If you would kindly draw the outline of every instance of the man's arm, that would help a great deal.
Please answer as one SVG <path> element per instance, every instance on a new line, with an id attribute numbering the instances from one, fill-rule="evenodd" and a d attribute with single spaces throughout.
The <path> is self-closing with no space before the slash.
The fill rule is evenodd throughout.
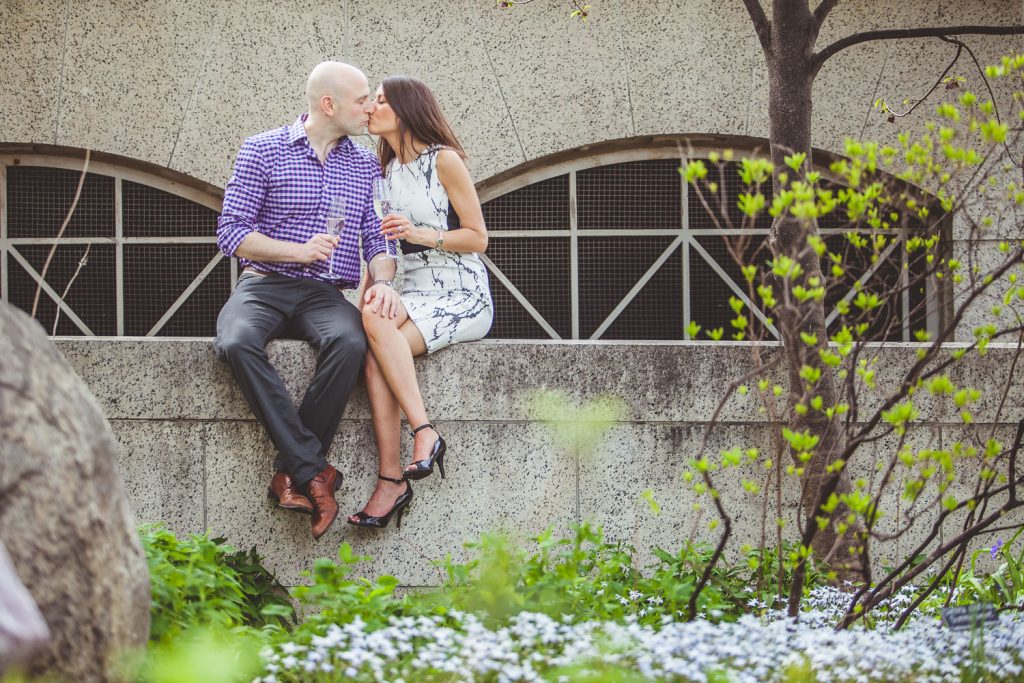
<path id="1" fill-rule="evenodd" d="M 388 257 L 386 240 L 381 230 L 381 221 L 377 216 L 370 201 L 366 201 L 361 226 L 363 249 L 363 257 L 367 261 L 370 284 L 363 297 L 364 306 L 369 306 L 372 313 L 378 313 L 383 317 L 393 318 L 398 314 L 400 303 L 399 296 L 393 284 L 397 268 L 397 259 Z M 397 243 L 391 247 L 397 250 Z M 379 177 L 379 171 L 375 174 Z"/>
<path id="2" fill-rule="evenodd" d="M 328 234 L 316 234 L 304 243 L 296 243 L 274 239 L 252 230 L 235 249 L 235 255 L 253 261 L 265 262 L 310 264 L 319 261 L 326 261 L 338 243 L 339 238 Z"/>
<path id="3" fill-rule="evenodd" d="M 254 261 L 309 264 L 318 261 L 327 261 L 339 238 L 326 234 L 316 234 L 304 244 L 274 239 L 259 232 L 255 228 L 256 218 L 266 199 L 268 188 L 268 174 L 265 161 L 256 143 L 250 138 L 244 142 L 237 158 L 232 175 L 226 188 L 222 212 L 218 220 L 218 246 L 224 254 L 230 257 L 236 256 Z"/>

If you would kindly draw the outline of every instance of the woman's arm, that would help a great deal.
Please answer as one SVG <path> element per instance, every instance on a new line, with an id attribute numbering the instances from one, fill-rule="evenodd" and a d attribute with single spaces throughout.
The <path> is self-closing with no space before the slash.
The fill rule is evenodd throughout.
<path id="1" fill-rule="evenodd" d="M 382 227 L 389 240 L 401 238 L 414 244 L 435 247 L 439 235 L 444 237 L 443 251 L 483 253 L 488 245 L 488 237 L 478 197 L 466 165 L 456 152 L 449 149 L 443 149 L 438 152 L 436 166 L 439 179 L 461 223 L 461 230 L 441 231 L 420 225 L 412 225 L 403 217 L 390 217 L 384 221 Z M 403 232 L 398 232 L 399 227 L 403 228 Z"/>

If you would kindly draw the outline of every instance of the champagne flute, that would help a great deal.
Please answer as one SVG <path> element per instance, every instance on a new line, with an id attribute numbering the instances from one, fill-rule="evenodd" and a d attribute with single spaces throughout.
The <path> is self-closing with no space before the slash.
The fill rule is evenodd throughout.
<path id="1" fill-rule="evenodd" d="M 374 210 L 379 219 L 382 219 L 393 211 L 386 181 L 382 178 L 376 178 L 373 182 L 373 202 Z M 386 239 L 384 257 L 391 258 L 397 259 L 397 245 L 391 240 Z"/>
<path id="2" fill-rule="evenodd" d="M 345 209 L 344 196 L 338 195 L 333 197 L 326 216 L 326 232 L 331 235 L 338 237 L 344 229 Z M 334 252 L 332 251 L 329 261 L 329 274 L 334 275 L 333 262 Z"/>

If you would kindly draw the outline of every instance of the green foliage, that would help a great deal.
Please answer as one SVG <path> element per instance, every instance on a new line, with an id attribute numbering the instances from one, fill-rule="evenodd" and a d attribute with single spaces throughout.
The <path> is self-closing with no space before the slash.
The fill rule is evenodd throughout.
<path id="1" fill-rule="evenodd" d="M 262 567 L 259 555 L 253 549 L 248 552 L 239 552 L 219 538 L 210 539 L 206 533 L 181 540 L 161 525 L 146 525 L 139 530 L 149 569 L 152 597 L 150 641 L 156 643 L 165 643 L 198 626 L 225 629 L 241 626 L 256 627 L 286 627 L 295 617 L 285 589 L 269 571 Z"/>
<path id="2" fill-rule="evenodd" d="M 976 602 L 988 602 L 999 608 L 1024 608 L 1024 543 L 1015 551 L 1015 546 L 1024 532 L 1024 527 L 1020 527 L 1006 544 L 999 540 L 990 548 L 981 548 L 972 553 L 969 569 L 962 574 L 957 584 L 957 600 L 959 604 L 970 604 Z M 1000 562 L 996 570 L 989 574 L 983 574 L 978 570 L 977 563 L 980 556 L 986 554 Z"/>
<path id="3" fill-rule="evenodd" d="M 263 667 L 259 652 L 264 643 L 263 635 L 254 629 L 242 627 L 230 629 L 212 626 L 203 626 L 179 632 L 176 636 L 151 645 L 149 650 L 135 657 L 128 657 L 122 665 L 121 674 L 125 679 L 147 683 L 194 683 L 199 680 L 205 683 L 247 683 L 259 675 Z"/>
<path id="4" fill-rule="evenodd" d="M 585 524 L 573 527 L 573 538 L 556 538 L 550 529 L 536 537 L 537 550 L 530 555 L 504 534 L 483 534 L 480 540 L 465 545 L 478 556 L 465 563 L 456 563 L 449 557 L 443 564 L 448 579 L 440 592 L 420 598 L 428 604 L 447 604 L 457 609 L 478 613 L 487 624 L 501 623 L 510 616 L 524 610 L 542 612 L 554 617 L 564 614 L 586 614 L 596 618 L 621 618 L 629 608 L 619 600 L 639 579 L 632 567 L 632 547 L 604 541 L 601 529 Z"/>
<path id="5" fill-rule="evenodd" d="M 373 627 L 383 626 L 391 616 L 401 612 L 401 602 L 392 595 L 399 582 L 395 577 L 386 575 L 371 581 L 365 578 L 350 578 L 356 565 L 372 558 L 354 554 L 348 543 L 343 543 L 339 548 L 336 562 L 322 557 L 315 561 L 313 571 L 303 572 L 304 576 L 312 579 L 312 585 L 301 585 L 294 588 L 292 594 L 303 605 L 308 616 L 297 630 L 299 635 L 321 632 L 326 625 L 334 623 L 345 624 L 358 617 Z"/>
<path id="6" fill-rule="evenodd" d="M 642 572 L 634 566 L 635 551 L 631 546 L 605 541 L 601 528 L 585 523 L 572 527 L 570 538 L 557 538 L 550 529 L 535 538 L 537 550 L 531 553 L 517 546 L 506 534 L 484 534 L 480 540 L 466 545 L 477 556 L 466 563 L 444 562 L 447 580 L 441 590 L 408 598 L 406 604 L 421 612 L 452 608 L 477 614 L 487 625 L 503 624 L 512 616 L 523 611 L 544 613 L 558 620 L 568 614 L 596 620 L 619 620 L 632 615 L 641 624 L 658 625 L 664 618 L 685 619 L 688 604 L 715 552 L 708 544 L 687 542 L 675 553 L 654 547 L 657 564 Z M 697 603 L 698 614 L 709 619 L 732 621 L 745 614 L 779 606 L 792 578 L 792 564 L 783 560 L 781 588 L 778 552 L 746 548 L 743 560 L 734 566 L 716 563 Z M 806 588 L 822 584 L 826 576 L 812 565 L 806 576 Z M 788 546 L 782 557 L 790 555 Z"/>
<path id="7" fill-rule="evenodd" d="M 549 390 L 536 390 L 527 396 L 527 411 L 531 419 L 543 421 L 552 432 L 562 448 L 571 451 L 576 451 L 584 456 L 589 455 L 614 423 L 622 420 L 626 413 L 625 402 L 614 396 L 600 396 L 579 406 L 567 395 L 561 392 Z"/>

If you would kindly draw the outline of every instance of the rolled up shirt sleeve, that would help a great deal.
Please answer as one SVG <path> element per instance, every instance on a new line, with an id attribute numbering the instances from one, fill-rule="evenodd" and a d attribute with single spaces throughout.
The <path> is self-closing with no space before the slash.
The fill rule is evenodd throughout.
<path id="1" fill-rule="evenodd" d="M 227 257 L 233 257 L 238 247 L 245 237 L 256 230 L 256 218 L 267 194 L 268 186 L 267 170 L 260 150 L 253 139 L 249 138 L 244 142 L 236 160 L 232 175 L 226 187 L 222 212 L 218 220 L 217 241 L 220 249 Z"/>
<path id="2" fill-rule="evenodd" d="M 373 206 L 372 191 L 368 196 L 363 214 L 361 231 L 362 235 L 363 255 L 364 260 L 368 263 L 376 256 L 387 252 L 387 242 L 381 232 L 382 220 L 377 216 Z M 381 177 L 380 169 L 376 167 L 371 179 L 371 187 L 374 179 Z M 392 248 L 397 249 L 397 244 Z"/>

